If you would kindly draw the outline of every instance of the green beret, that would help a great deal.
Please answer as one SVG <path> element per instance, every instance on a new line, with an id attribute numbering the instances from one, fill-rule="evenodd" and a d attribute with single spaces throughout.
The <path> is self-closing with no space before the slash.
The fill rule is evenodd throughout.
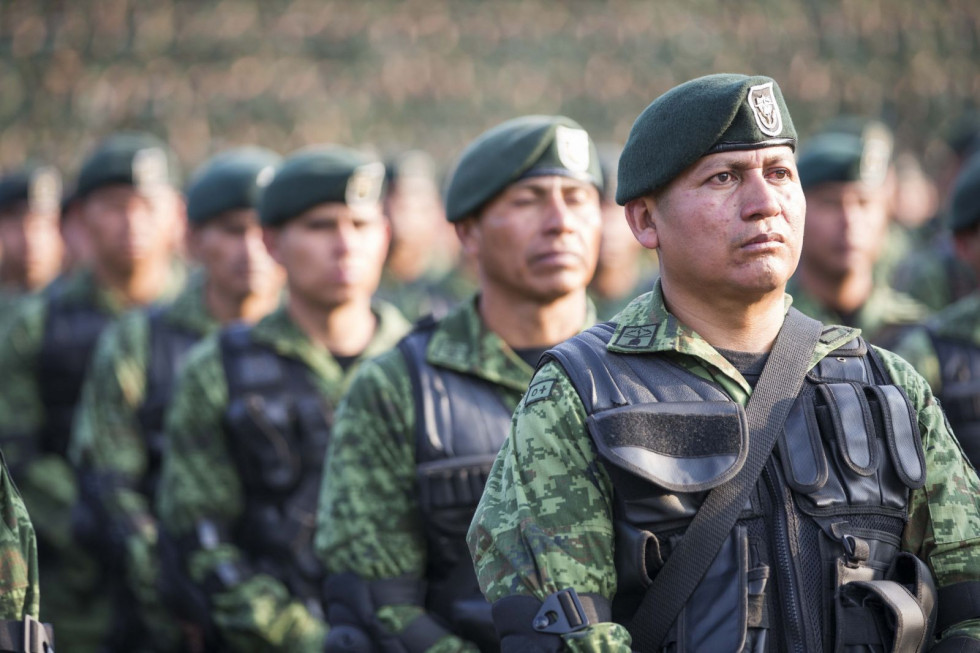
<path id="1" fill-rule="evenodd" d="M 950 228 L 954 232 L 970 228 L 980 223 L 980 154 L 975 154 L 968 160 L 957 177 L 952 190 L 950 210 Z"/>
<path id="2" fill-rule="evenodd" d="M 801 184 L 804 189 L 831 182 L 862 182 L 877 187 L 886 179 L 889 156 L 878 149 L 876 141 L 865 139 L 855 134 L 837 132 L 818 135 L 812 139 L 801 148 L 798 158 L 797 165 Z"/>
<path id="3" fill-rule="evenodd" d="M 285 160 L 263 193 L 259 203 L 260 221 L 267 226 L 279 226 L 318 204 L 327 203 L 344 203 L 350 205 L 358 205 L 378 202 L 383 188 L 385 169 L 383 163 L 360 152 L 340 146 L 318 146 L 297 151 Z"/>
<path id="4" fill-rule="evenodd" d="M 456 222 L 476 212 L 513 182 L 531 176 L 556 175 L 571 177 L 590 182 L 602 191 L 602 176 L 596 146 L 585 130 L 576 122 L 563 116 L 534 115 L 517 118 L 501 124 L 482 134 L 464 150 L 452 174 L 446 193 L 446 211 L 449 222 Z"/>
<path id="5" fill-rule="evenodd" d="M 705 155 L 732 150 L 746 150 L 785 145 L 795 149 L 797 135 L 778 84 L 769 77 L 731 74 L 716 74 L 695 79 L 673 88 L 652 102 L 635 121 L 619 161 L 616 201 L 623 206 L 629 201 L 652 193 L 666 185 L 687 168 Z"/>
<path id="6" fill-rule="evenodd" d="M 186 190 L 188 220 L 193 224 L 201 224 L 226 211 L 245 208 L 256 208 L 262 190 L 272 179 L 281 157 L 272 151 L 256 147 L 243 147 L 223 152 L 211 158 L 194 174 Z"/>
<path id="7" fill-rule="evenodd" d="M 179 170 L 174 154 L 164 142 L 150 134 L 135 132 L 121 132 L 108 137 L 90 154 L 81 167 L 74 196 L 81 198 L 101 187 L 114 184 L 132 185 L 140 190 L 148 190 L 162 186 L 176 186 L 179 182 Z"/>
<path id="8" fill-rule="evenodd" d="M 58 170 L 50 166 L 32 164 L 0 178 L 0 208 L 6 208 L 20 202 L 25 202 L 30 210 L 39 213 L 52 213 L 59 212 L 62 189 L 62 179 Z"/>

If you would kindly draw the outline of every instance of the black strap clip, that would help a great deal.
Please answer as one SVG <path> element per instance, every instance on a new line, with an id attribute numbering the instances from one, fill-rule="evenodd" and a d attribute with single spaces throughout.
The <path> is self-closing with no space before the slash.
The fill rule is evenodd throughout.
<path id="1" fill-rule="evenodd" d="M 532 621 L 532 626 L 537 632 L 556 634 L 561 635 L 582 630 L 590 625 L 589 618 L 573 588 L 567 588 L 551 594 L 545 600 Z"/>

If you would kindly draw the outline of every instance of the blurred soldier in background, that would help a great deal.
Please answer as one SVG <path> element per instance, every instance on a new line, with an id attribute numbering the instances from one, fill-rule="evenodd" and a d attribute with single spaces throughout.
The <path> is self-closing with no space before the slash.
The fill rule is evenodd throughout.
<path id="1" fill-rule="evenodd" d="M 909 361 L 930 384 L 934 392 L 941 400 L 953 430 L 974 467 L 980 465 L 980 294 L 974 292 L 944 309 L 925 322 L 924 328 L 909 333 L 894 350 Z M 958 256 L 975 272 L 980 274 L 980 154 L 963 169 L 953 189 L 949 213 L 949 225 Z"/>
<path id="2" fill-rule="evenodd" d="M 868 341 L 883 347 L 893 346 L 902 333 L 928 313 L 927 308 L 875 279 L 875 267 L 887 238 L 889 192 L 886 185 L 887 162 L 880 157 L 868 156 L 866 139 L 847 133 L 825 133 L 816 137 L 801 150 L 798 160 L 799 176 L 808 202 L 802 255 L 799 266 L 786 289 L 794 297 L 794 307 L 819 321 L 861 328 Z"/>
<path id="3" fill-rule="evenodd" d="M 392 241 L 378 293 L 379 297 L 396 305 L 412 321 L 430 314 L 443 315 L 455 304 L 471 294 L 475 286 L 471 276 L 452 270 L 458 251 L 454 236 L 448 228 L 437 184 L 434 163 L 426 153 L 414 149 L 394 158 L 386 166 L 386 185 L 384 209 L 391 223 Z"/>
<path id="4" fill-rule="evenodd" d="M 101 553 L 112 579 L 123 579 L 127 589 L 122 595 L 108 647 L 112 650 L 182 651 L 190 646 L 180 641 L 176 625 L 162 612 L 157 593 L 157 527 L 153 509 L 164 447 L 163 416 L 172 396 L 175 379 L 191 345 L 223 324 L 239 320 L 252 323 L 272 310 L 278 302 L 284 275 L 264 246 L 256 209 L 261 188 L 271 180 L 280 157 L 269 151 L 256 148 L 241 148 L 220 154 L 205 164 L 193 177 L 187 189 L 188 247 L 192 257 L 203 266 L 173 303 L 129 312 L 102 335 L 84 386 L 69 453 L 78 472 L 81 496 L 87 516 L 83 539 Z"/>
<path id="5" fill-rule="evenodd" d="M 64 247 L 64 251 L 62 267 L 62 276 L 66 277 L 90 265 L 92 258 L 92 249 L 82 217 L 82 204 L 76 196 L 74 190 L 65 193 L 61 202 L 61 216 L 60 229 Z"/>
<path id="6" fill-rule="evenodd" d="M 174 295 L 177 289 L 170 272 L 170 236 L 175 222 L 183 219 L 184 205 L 175 187 L 176 166 L 164 143 L 147 134 L 121 133 L 107 138 L 83 163 L 77 185 L 80 218 L 92 247 L 92 265 L 58 285 L 57 289 L 24 300 L 0 345 L 0 443 L 37 531 L 45 618 L 57 623 L 60 640 L 59 651 L 96 651 L 108 625 L 110 598 L 99 575 L 99 565 L 73 540 L 71 510 L 78 497 L 75 476 L 65 457 L 72 420 L 91 353 L 102 330 L 125 309 Z"/>
<path id="7" fill-rule="evenodd" d="M 48 166 L 31 166 L 0 178 L 0 329 L 9 321 L 15 306 L 23 295 L 44 288 L 60 271 L 63 248 L 58 226 L 61 189 L 61 177 L 57 170 Z"/>
<path id="8" fill-rule="evenodd" d="M 422 651 L 499 650 L 487 604 L 480 593 L 463 539 L 494 457 L 508 431 L 511 415 L 526 388 L 541 352 L 595 322 L 585 289 L 596 265 L 601 221 L 599 205 L 602 178 L 594 144 L 579 124 L 560 116 L 531 116 L 508 121 L 485 133 L 465 149 L 447 191 L 447 212 L 464 250 L 479 266 L 479 293 L 438 321 L 421 322 L 396 348 L 361 367 L 339 411 L 327 459 L 316 537 L 317 550 L 331 574 L 325 593 L 331 629 L 327 648 L 331 651 Z"/>
<path id="9" fill-rule="evenodd" d="M 289 295 L 285 305 L 254 325 L 233 326 L 205 340 L 190 353 L 166 418 L 167 449 L 157 499 L 161 527 L 180 544 L 186 574 L 199 592 L 187 600 L 209 618 L 224 648 L 241 651 L 321 651 L 325 633 L 321 600 L 323 574 L 312 547 L 316 503 L 334 408 L 359 360 L 387 349 L 405 334 L 409 325 L 393 306 L 370 301 L 379 281 L 390 232 L 379 202 L 384 178 L 383 165 L 349 149 L 334 146 L 305 149 L 287 159 L 263 194 L 259 209 L 267 247 L 286 272 Z"/>

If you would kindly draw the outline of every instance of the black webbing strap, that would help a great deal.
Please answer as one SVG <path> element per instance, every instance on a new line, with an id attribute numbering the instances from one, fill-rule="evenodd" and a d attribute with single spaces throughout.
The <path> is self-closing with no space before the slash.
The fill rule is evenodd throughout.
<path id="1" fill-rule="evenodd" d="M 682 539 L 648 588 L 640 606 L 627 627 L 632 637 L 634 650 L 657 650 L 688 599 L 713 561 L 755 486 L 801 388 L 822 329 L 820 323 L 791 308 L 778 335 L 768 361 L 746 407 L 750 436 L 748 456 L 743 467 L 733 479 L 711 491 L 698 511 Z"/>
<path id="2" fill-rule="evenodd" d="M 936 628 L 936 634 L 941 633 L 950 627 L 964 621 L 980 618 L 980 581 L 964 581 L 938 589 L 938 614 Z"/>
<path id="3" fill-rule="evenodd" d="M 43 624 L 27 615 L 23 621 L 0 620 L 0 653 L 46 653 L 53 650 L 54 637 L 50 624 Z"/>

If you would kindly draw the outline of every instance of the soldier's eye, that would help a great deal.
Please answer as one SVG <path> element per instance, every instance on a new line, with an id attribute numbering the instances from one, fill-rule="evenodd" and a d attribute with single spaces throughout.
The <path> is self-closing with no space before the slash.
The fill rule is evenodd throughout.
<path id="1" fill-rule="evenodd" d="M 715 180 L 721 183 L 728 183 L 734 179 L 734 175 L 729 172 L 722 172 L 715 175 Z"/>

